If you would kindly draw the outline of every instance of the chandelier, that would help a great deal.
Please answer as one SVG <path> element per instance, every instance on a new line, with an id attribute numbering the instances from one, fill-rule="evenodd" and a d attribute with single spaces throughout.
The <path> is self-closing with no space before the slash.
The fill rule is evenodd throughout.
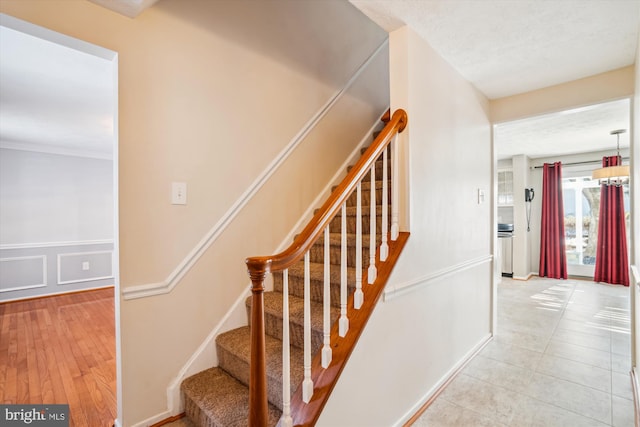
<path id="1" fill-rule="evenodd" d="M 617 135 L 617 165 L 603 167 L 594 171 L 591 179 L 598 180 L 601 185 L 611 185 L 620 186 L 628 183 L 630 174 L 629 165 L 622 165 L 622 159 L 620 155 L 619 140 L 620 134 L 625 133 L 627 129 L 618 129 L 610 132 L 611 135 Z"/>

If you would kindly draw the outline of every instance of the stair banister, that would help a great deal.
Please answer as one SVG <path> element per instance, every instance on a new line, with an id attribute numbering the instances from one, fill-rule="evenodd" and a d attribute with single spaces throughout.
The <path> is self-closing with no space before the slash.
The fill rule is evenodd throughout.
<path id="1" fill-rule="evenodd" d="M 407 114 L 404 110 L 398 108 L 371 145 L 306 226 L 289 247 L 279 254 L 269 256 L 251 257 L 246 259 L 247 269 L 252 282 L 251 325 L 251 354 L 249 388 L 249 426 L 267 426 L 268 417 L 266 361 L 264 310 L 264 280 L 267 273 L 273 273 L 285 270 L 301 259 L 325 230 L 354 190 L 369 171 L 374 172 L 376 159 L 381 155 L 396 135 L 404 130 L 407 124 Z"/>

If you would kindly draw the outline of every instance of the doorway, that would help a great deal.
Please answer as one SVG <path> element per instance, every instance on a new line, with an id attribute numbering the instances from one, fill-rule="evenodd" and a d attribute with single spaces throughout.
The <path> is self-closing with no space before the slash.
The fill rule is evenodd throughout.
<path id="1" fill-rule="evenodd" d="M 594 275 L 596 254 L 598 238 L 598 222 L 600 207 L 600 191 L 601 187 L 597 180 L 592 180 L 592 170 L 597 168 L 598 164 L 586 170 L 574 170 L 568 169 L 563 178 L 563 194 L 565 235 L 565 242 L 567 261 L 567 271 L 569 276 L 585 277 L 593 279 Z M 627 247 L 630 247 L 629 241 L 630 235 L 630 197 L 628 185 L 623 185 L 624 209 L 627 234 Z"/>
<path id="2" fill-rule="evenodd" d="M 26 206 L 24 212 L 2 218 L 4 229 L 11 229 L 11 245 L 0 244 L 0 249 L 38 250 L 52 253 L 24 256 L 19 260 L 41 266 L 42 273 L 21 289 L 4 289 L 4 295 L 15 294 L 10 300 L 62 294 L 60 298 L 82 295 L 74 292 L 110 285 L 111 309 L 100 301 L 92 303 L 105 309 L 116 340 L 111 339 L 115 356 L 115 415 L 109 425 L 121 419 L 120 308 L 118 190 L 118 54 L 112 51 L 0 13 L 0 27 L 17 37 L 2 50 L 3 85 L 2 124 L 0 128 L 0 148 L 31 168 L 17 172 L 30 178 L 31 188 L 39 187 L 42 191 L 30 201 L 22 193 L 20 206 Z M 66 198 L 54 207 L 51 203 L 51 194 L 56 183 L 43 175 L 32 177 L 43 170 L 32 163 L 33 159 L 48 166 L 51 177 L 64 176 Z M 72 303 L 59 313 L 70 313 Z M 73 389 L 73 382 L 68 382 L 64 387 Z M 27 46 L 39 49 L 36 55 Z M 98 168 L 100 172 L 99 179 L 93 174 Z M 86 249 L 98 245 L 100 249 Z"/>
<path id="3" fill-rule="evenodd" d="M 542 183 L 542 167 L 544 163 L 562 162 L 562 173 L 564 180 L 565 227 L 567 244 L 568 272 L 570 276 L 582 276 L 588 279 L 578 282 L 590 287 L 604 290 L 609 287 L 622 292 L 624 300 L 623 309 L 604 313 L 612 319 L 629 323 L 629 319 L 635 319 L 634 311 L 636 304 L 628 287 L 593 283 L 595 250 L 599 206 L 599 185 L 591 180 L 593 170 L 600 167 L 603 157 L 616 154 L 616 141 L 609 133 L 616 129 L 627 129 L 625 136 L 621 137 L 620 152 L 624 164 L 632 164 L 631 147 L 635 131 L 631 124 L 633 107 L 630 97 L 615 100 L 502 123 L 494 125 L 495 181 L 499 178 L 498 171 L 509 171 L 512 178 L 513 202 L 506 205 L 497 192 L 494 198 L 496 206 L 494 226 L 497 230 L 497 223 L 513 220 L 516 238 L 521 239 L 514 247 L 514 266 L 524 269 L 515 275 L 525 278 L 538 273 L 539 260 Z M 626 221 L 629 249 L 637 245 L 631 233 L 629 186 L 625 186 L 624 195 Z M 630 336 L 623 334 L 618 338 L 621 343 L 631 346 L 632 352 L 624 355 L 624 361 L 630 361 L 636 357 L 635 329 L 632 323 Z M 537 196 L 529 206 L 525 202 L 524 190 L 533 188 Z M 494 280 L 496 292 L 501 278 L 497 273 Z M 513 281 L 526 287 L 529 282 Z M 492 324 L 498 325 L 495 316 Z"/>

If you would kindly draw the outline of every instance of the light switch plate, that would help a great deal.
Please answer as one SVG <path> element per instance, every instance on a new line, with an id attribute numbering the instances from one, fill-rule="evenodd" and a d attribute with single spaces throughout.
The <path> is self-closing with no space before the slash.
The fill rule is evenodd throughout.
<path id="1" fill-rule="evenodd" d="M 172 194 L 171 203 L 175 205 L 187 205 L 187 184 L 183 182 L 172 182 Z"/>

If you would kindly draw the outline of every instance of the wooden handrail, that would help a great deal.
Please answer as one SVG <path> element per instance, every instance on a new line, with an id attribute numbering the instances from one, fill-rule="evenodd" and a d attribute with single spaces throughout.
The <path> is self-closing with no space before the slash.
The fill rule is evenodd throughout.
<path id="1" fill-rule="evenodd" d="M 249 275 L 260 273 L 266 274 L 281 271 L 288 268 L 301 259 L 305 252 L 310 249 L 329 223 L 341 208 L 342 204 L 347 198 L 366 174 L 396 133 L 400 133 L 405 129 L 407 122 L 407 115 L 404 110 L 400 109 L 395 111 L 392 118 L 383 129 L 378 136 L 331 195 L 304 229 L 287 249 L 280 253 L 272 256 L 251 257 L 246 259 Z"/>
<path id="2" fill-rule="evenodd" d="M 377 137 L 299 235 L 294 240 L 290 246 L 281 253 L 269 256 L 251 257 L 246 259 L 247 269 L 252 282 L 251 331 L 251 359 L 249 389 L 249 401 L 250 407 L 249 426 L 266 426 L 268 421 L 265 339 L 264 310 L 263 302 L 264 280 L 266 274 L 285 270 L 300 260 L 320 236 L 358 184 L 364 177 L 395 135 L 403 131 L 407 124 L 407 113 L 400 108 L 394 112 L 391 118 Z"/>

